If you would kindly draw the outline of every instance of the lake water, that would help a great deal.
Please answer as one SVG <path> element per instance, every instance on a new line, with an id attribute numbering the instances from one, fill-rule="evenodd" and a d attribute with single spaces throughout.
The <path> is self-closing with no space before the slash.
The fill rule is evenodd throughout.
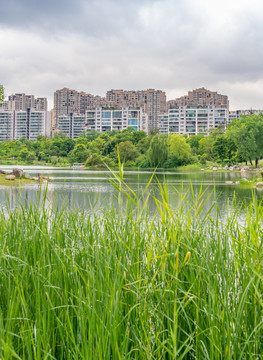
<path id="1" fill-rule="evenodd" d="M 258 200 L 262 200 L 262 194 L 261 192 L 233 184 L 226 184 L 227 181 L 238 181 L 242 175 L 238 172 L 223 172 L 215 171 L 211 172 L 189 171 L 157 171 L 153 181 L 147 190 L 158 199 L 160 196 L 160 190 L 158 187 L 158 181 L 162 183 L 166 181 L 168 186 L 169 202 L 175 208 L 183 196 L 191 202 L 193 198 L 197 199 L 200 193 L 206 192 L 202 198 L 204 202 L 210 194 L 210 196 L 205 206 L 207 210 L 216 202 L 223 216 L 226 212 L 229 204 L 235 199 L 239 203 L 251 203 L 253 192 Z M 68 168 L 64 168 L 27 166 L 23 166 L 24 170 L 30 173 L 31 177 L 39 174 L 49 176 L 51 180 L 47 189 L 47 195 L 49 203 L 53 206 L 62 206 L 63 203 L 71 209 L 84 209 L 89 210 L 93 208 L 97 209 L 111 205 L 118 206 L 118 193 L 108 179 L 114 177 L 110 172 L 99 170 L 75 170 Z M 27 202 L 35 202 L 39 195 L 40 187 L 38 183 L 27 185 L 22 188 L 0 186 L 0 205 L 5 208 L 8 196 L 11 209 L 15 207 L 18 201 L 24 204 Z M 142 193 L 152 175 L 152 171 L 135 171 L 125 171 L 124 176 L 124 180 L 134 191 L 139 197 Z M 150 211 L 154 212 L 156 207 L 154 198 L 150 196 L 149 203 Z M 0 166 L 0 169 L 11 171 L 14 166 Z M 255 173 L 247 173 L 247 177 L 255 177 Z"/>

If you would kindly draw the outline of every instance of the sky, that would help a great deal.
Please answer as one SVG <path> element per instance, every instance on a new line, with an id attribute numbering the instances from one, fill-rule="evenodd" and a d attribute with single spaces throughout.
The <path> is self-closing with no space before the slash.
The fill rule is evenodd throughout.
<path id="1" fill-rule="evenodd" d="M 55 90 L 67 87 L 96 95 L 105 96 L 107 90 L 116 89 L 137 90 L 151 88 L 166 91 L 168 100 L 184 95 L 190 90 L 201 87 L 229 96 L 230 109 L 263 109 L 263 0 L 69 0 L 0 0 L 0 83 L 4 86 L 6 95 L 23 92 L 40 97 L 47 97 L 51 108 L 53 104 L 53 94 Z"/>

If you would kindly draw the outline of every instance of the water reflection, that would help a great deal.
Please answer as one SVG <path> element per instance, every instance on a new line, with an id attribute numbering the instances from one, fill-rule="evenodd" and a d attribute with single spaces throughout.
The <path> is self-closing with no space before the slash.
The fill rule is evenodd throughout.
<path id="1" fill-rule="evenodd" d="M 181 200 L 184 199 L 188 202 L 190 208 L 198 198 L 200 204 L 204 204 L 204 211 L 208 212 L 216 203 L 217 207 L 212 211 L 220 211 L 223 218 L 228 211 L 229 205 L 235 200 L 237 204 L 246 203 L 251 203 L 253 196 L 253 191 L 249 188 L 226 183 L 226 181 L 230 181 L 234 182 L 240 179 L 241 174 L 232 172 L 173 172 L 169 171 L 165 172 L 157 171 L 151 184 L 145 193 L 145 188 L 152 174 L 152 171 L 126 171 L 124 178 L 125 182 L 130 186 L 139 198 L 146 197 L 150 191 L 149 204 L 149 210 L 152 215 L 156 209 L 156 199 L 161 201 L 161 192 L 158 182 L 161 184 L 166 183 L 168 192 L 169 202 L 174 209 L 179 206 Z M 46 189 L 47 199 L 45 204 L 60 208 L 66 206 L 71 209 L 84 209 L 89 211 L 93 209 L 108 208 L 111 206 L 118 208 L 120 205 L 118 192 L 109 182 L 107 178 L 112 178 L 111 172 L 97 171 L 83 171 L 68 169 L 62 169 L 46 167 L 27 167 L 27 171 L 34 177 L 39 173 L 49 176 L 52 180 Z M 4 209 L 8 206 L 13 210 L 19 203 L 27 207 L 31 203 L 39 204 L 40 194 L 41 190 L 39 184 L 31 184 L 23 187 L 22 189 L 17 187 L 0 187 L 0 204 Z M 262 200 L 262 192 L 254 191 L 256 199 Z M 125 206 L 125 195 L 122 195 L 122 206 Z M 255 176 L 255 174 L 247 173 L 247 177 Z M 8 167 L 1 166 L 2 169 L 7 169 Z"/>

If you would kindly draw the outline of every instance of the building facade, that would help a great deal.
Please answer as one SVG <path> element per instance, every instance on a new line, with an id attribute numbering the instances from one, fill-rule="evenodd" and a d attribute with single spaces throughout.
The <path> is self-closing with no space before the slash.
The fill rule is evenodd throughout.
<path id="1" fill-rule="evenodd" d="M 84 92 L 80 92 L 67 88 L 63 88 L 63 89 L 55 91 L 54 96 L 54 125 L 53 132 L 58 126 L 58 120 L 61 115 L 80 114 L 85 114 L 87 109 L 91 109 L 100 106 L 108 106 L 106 99 L 99 96 L 95 96 L 91 94 L 88 94 Z"/>
<path id="2" fill-rule="evenodd" d="M 258 115 L 262 113 L 262 110 L 256 110 L 250 109 L 248 110 L 239 110 L 229 111 L 229 114 L 228 123 L 230 123 L 234 120 L 240 118 L 241 116 Z"/>
<path id="3" fill-rule="evenodd" d="M 60 115 L 58 118 L 58 130 L 64 134 L 68 137 L 75 139 L 79 137 L 82 132 L 86 130 L 86 114 L 75 114 L 71 113 L 71 114 Z"/>
<path id="4" fill-rule="evenodd" d="M 160 113 L 166 112 L 166 93 L 160 90 L 151 89 L 134 91 L 116 90 L 112 89 L 106 93 L 106 99 L 110 106 L 119 107 L 131 106 L 132 107 L 141 107 L 148 116 L 148 125 L 150 129 L 158 127 L 158 117 Z"/>
<path id="5" fill-rule="evenodd" d="M 39 135 L 49 136 L 49 119 L 48 112 L 44 111 L 39 111 L 32 109 L 28 109 L 25 111 L 13 111 L 7 110 L 7 111 L 0 109 L 0 141 L 4 141 L 8 140 L 24 138 L 32 141 L 36 141 Z"/>
<path id="6" fill-rule="evenodd" d="M 38 111 L 48 111 L 48 103 L 47 98 L 37 98 L 36 99 L 34 95 L 26 95 L 25 93 L 22 93 L 18 94 L 13 94 L 9 96 L 8 95 L 7 106 L 8 110 L 13 111 L 25 111 L 30 108 L 30 109 L 34 109 Z"/>
<path id="7" fill-rule="evenodd" d="M 206 106 L 214 106 L 218 108 L 220 107 L 229 109 L 229 105 L 228 96 L 219 94 L 216 92 L 208 90 L 204 88 L 199 88 L 188 92 L 188 95 L 185 95 L 176 99 L 168 101 L 167 104 L 168 109 L 171 108 L 181 106 L 199 106 L 197 105 Z"/>
<path id="8" fill-rule="evenodd" d="M 0 109 L 0 141 L 8 141 L 13 139 L 14 119 L 14 112 L 12 111 L 6 111 L 2 109 Z"/>
<path id="9" fill-rule="evenodd" d="M 76 139 L 84 131 L 97 131 L 102 132 L 116 130 L 120 131 L 128 128 L 129 127 L 133 127 L 135 131 L 142 130 L 146 131 L 148 126 L 147 115 L 139 108 L 124 107 L 120 109 L 98 108 L 87 110 L 85 114 L 76 114 L 60 115 L 58 118 L 58 127 L 59 131 L 64 133 L 67 136 Z"/>
<path id="10" fill-rule="evenodd" d="M 208 135 L 210 131 L 214 128 L 223 127 L 221 128 L 225 129 L 227 125 L 228 115 L 228 109 L 219 107 L 211 106 L 180 106 L 177 108 L 169 109 L 167 113 L 159 115 L 159 122 L 158 124 L 159 132 L 165 134 L 175 133 L 180 134 L 186 134 L 190 136 L 199 134 Z"/>

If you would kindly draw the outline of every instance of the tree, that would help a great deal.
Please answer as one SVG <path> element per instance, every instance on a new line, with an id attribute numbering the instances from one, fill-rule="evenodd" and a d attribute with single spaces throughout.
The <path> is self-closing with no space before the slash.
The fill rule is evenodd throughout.
<path id="1" fill-rule="evenodd" d="M 211 152 L 212 156 L 214 160 L 218 160 L 224 162 L 224 161 L 233 162 L 236 155 L 237 149 L 235 144 L 232 138 L 228 137 L 224 134 L 222 135 L 217 136 L 212 145 Z"/>
<path id="2" fill-rule="evenodd" d="M 132 143 L 131 141 L 127 141 L 119 143 L 118 147 L 119 151 L 119 154 L 121 162 L 131 161 L 135 159 L 138 155 L 136 148 Z"/>
<path id="3" fill-rule="evenodd" d="M 168 143 L 168 148 L 169 152 L 168 161 L 167 165 L 170 167 L 174 167 L 184 165 L 190 163 L 192 159 L 191 149 L 190 145 L 186 142 L 186 140 L 183 136 L 176 134 L 174 134 L 169 136 Z"/>
<path id="4" fill-rule="evenodd" d="M 70 158 L 69 159 L 70 163 L 85 163 L 89 155 L 89 153 L 85 146 L 86 145 L 81 144 L 77 144 L 70 154 Z"/>
<path id="5" fill-rule="evenodd" d="M 0 83 L 0 106 L 2 106 L 4 99 L 4 89 L 2 85 Z"/>
<path id="6" fill-rule="evenodd" d="M 252 164 L 252 160 L 255 160 L 256 167 L 258 167 L 258 161 L 263 155 L 263 115 L 261 114 L 259 115 L 242 116 L 240 119 L 236 119 L 227 130 L 226 133 L 228 137 L 233 139 L 237 148 L 238 154 L 242 158 L 246 161 L 250 161 Z"/>
<path id="7" fill-rule="evenodd" d="M 199 150 L 200 140 L 204 138 L 204 135 L 200 134 L 196 135 L 194 135 L 189 137 L 188 139 L 187 137 L 187 144 L 188 142 L 194 154 L 199 155 L 200 155 Z"/>
<path id="8" fill-rule="evenodd" d="M 166 135 L 162 135 L 156 134 L 152 139 L 151 141 L 149 150 L 147 152 L 147 158 L 151 166 L 156 167 L 160 167 L 164 166 L 164 164 L 168 157 L 168 148 L 167 137 Z"/>

